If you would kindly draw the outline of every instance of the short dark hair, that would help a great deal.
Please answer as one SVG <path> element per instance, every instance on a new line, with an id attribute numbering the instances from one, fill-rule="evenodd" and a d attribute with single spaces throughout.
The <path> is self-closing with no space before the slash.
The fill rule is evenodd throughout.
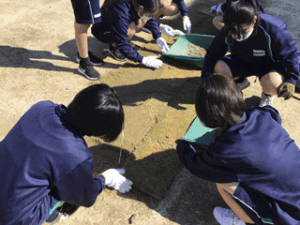
<path id="1" fill-rule="evenodd" d="M 243 121 L 241 116 L 246 109 L 246 105 L 241 92 L 236 86 L 232 80 L 221 74 L 215 74 L 203 79 L 202 79 L 198 88 L 196 96 L 196 101 L 195 106 L 197 115 L 204 125 L 210 128 L 216 128 L 218 127 L 224 130 L 231 126 L 241 123 Z"/>
<path id="2" fill-rule="evenodd" d="M 110 142 L 115 140 L 123 130 L 124 120 L 124 113 L 122 105 L 119 99 L 114 90 L 105 84 L 95 84 L 84 89 L 77 94 L 72 101 L 68 106 L 66 111 L 67 115 L 67 120 L 75 126 L 83 131 L 85 135 L 92 136 L 96 136 L 101 138 L 105 141 Z"/>
<path id="3" fill-rule="evenodd" d="M 245 25 L 250 25 L 253 23 L 254 17 L 258 16 L 259 12 L 255 3 L 253 0 L 238 0 L 240 1 L 233 2 L 226 10 L 223 16 L 224 26 L 224 31 L 226 36 L 230 39 L 232 39 L 231 34 L 235 35 L 239 38 L 244 34 L 242 26 Z M 257 17 L 257 19 L 254 25 L 254 32 L 256 32 L 258 24 L 259 24 L 259 18 Z"/>

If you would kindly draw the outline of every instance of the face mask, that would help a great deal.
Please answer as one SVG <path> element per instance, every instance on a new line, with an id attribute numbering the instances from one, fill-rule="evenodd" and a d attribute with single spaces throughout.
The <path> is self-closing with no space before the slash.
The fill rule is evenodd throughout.
<path id="1" fill-rule="evenodd" d="M 138 11 L 138 16 L 143 20 L 147 20 L 147 21 L 151 19 L 153 17 L 141 16 L 139 12 Z"/>
<path id="2" fill-rule="evenodd" d="M 232 35 L 232 38 L 236 41 L 240 42 L 245 40 L 249 38 L 253 32 L 254 29 L 252 29 L 249 33 L 243 34 L 242 33 L 240 38 L 236 38 L 238 37 L 236 35 Z"/>

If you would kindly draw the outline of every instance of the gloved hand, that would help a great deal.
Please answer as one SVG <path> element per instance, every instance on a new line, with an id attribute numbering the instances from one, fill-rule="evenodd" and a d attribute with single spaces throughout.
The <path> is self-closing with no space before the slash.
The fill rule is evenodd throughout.
<path id="1" fill-rule="evenodd" d="M 161 60 L 157 59 L 157 56 L 146 56 L 148 57 L 143 57 L 142 62 L 142 64 L 148 67 L 157 69 L 158 68 L 161 66 L 162 66 L 163 62 Z"/>
<path id="2" fill-rule="evenodd" d="M 183 19 L 183 27 L 186 33 L 191 33 L 191 22 L 188 16 L 184 16 Z"/>
<path id="3" fill-rule="evenodd" d="M 109 169 L 105 171 L 101 174 L 105 177 L 105 185 L 106 185 L 113 188 L 121 193 L 125 193 L 129 191 L 131 188 L 132 182 L 124 177 L 123 175 L 120 175 L 125 173 L 125 169 Z"/>
<path id="4" fill-rule="evenodd" d="M 279 88 L 278 91 L 278 97 L 282 97 L 286 100 L 293 96 L 293 95 L 295 91 L 295 85 L 289 82 L 283 82 Z"/>
<path id="5" fill-rule="evenodd" d="M 220 4 L 212 6 L 210 12 L 208 13 L 211 13 L 215 11 L 216 11 L 217 15 L 220 15 L 218 14 L 222 12 L 221 6 L 222 8 L 222 4 Z"/>
<path id="6" fill-rule="evenodd" d="M 178 35 L 184 35 L 184 33 L 183 32 L 179 30 L 175 30 L 170 26 L 165 24 L 161 24 L 160 27 L 165 34 L 169 37 L 172 37 Z"/>
<path id="7" fill-rule="evenodd" d="M 164 38 L 160 37 L 156 39 L 156 43 L 157 43 L 162 52 L 163 53 L 164 53 L 170 50 Z"/>

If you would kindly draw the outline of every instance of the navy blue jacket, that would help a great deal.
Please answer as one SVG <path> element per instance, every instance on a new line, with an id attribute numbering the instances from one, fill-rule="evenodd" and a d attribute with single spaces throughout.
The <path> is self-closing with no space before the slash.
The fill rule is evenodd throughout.
<path id="1" fill-rule="evenodd" d="M 137 25 L 140 18 L 134 8 L 133 4 L 134 0 L 127 0 L 125 1 L 118 1 L 114 4 L 113 4 L 107 11 L 105 7 L 101 7 L 101 15 L 102 21 L 96 25 L 98 29 L 104 30 L 108 30 L 112 32 L 113 39 L 112 42 L 115 42 L 118 48 L 123 55 L 130 60 L 137 62 L 141 62 L 143 58 L 139 53 L 131 48 L 128 39 L 127 32 L 129 24 L 133 21 Z M 154 39 L 161 37 L 161 33 L 159 30 L 156 20 L 153 18 L 148 20 L 145 27 L 151 31 Z"/>
<path id="2" fill-rule="evenodd" d="M 230 4 L 234 2 L 233 0 L 226 0 L 226 3 L 222 4 L 221 8 L 224 13 L 225 11 L 230 5 Z M 258 1 L 259 0 L 254 0 L 254 1 L 256 4 L 258 10 L 262 12 L 264 12 L 264 10 L 260 5 Z"/>
<path id="3" fill-rule="evenodd" d="M 87 147 L 82 132 L 66 122 L 66 115 L 64 111 L 64 106 L 54 104 L 49 101 L 44 101 L 36 104 L 27 112 L 23 116 L 12 129 L 0 144 L 0 224 L 11 225 L 21 224 L 24 225 L 35 225 L 42 224 L 49 217 L 50 211 L 59 200 L 82 206 L 90 207 L 95 201 L 98 195 L 103 189 L 105 185 L 104 177 L 92 175 L 93 164 L 91 151 Z"/>
<path id="4" fill-rule="evenodd" d="M 277 111 L 269 106 L 251 108 L 242 115 L 244 121 L 227 129 L 210 144 L 206 150 L 201 152 L 197 152 L 191 148 L 188 142 L 184 141 L 180 141 L 177 147 L 177 151 L 179 158 L 186 168 L 194 174 L 202 178 L 213 182 L 220 183 L 240 182 L 240 186 L 249 188 L 266 196 L 265 200 L 271 208 L 272 214 L 272 219 L 275 224 L 287 224 L 291 225 L 300 224 L 300 151 L 298 147 L 281 125 L 281 119 Z"/>
<path id="5" fill-rule="evenodd" d="M 180 12 L 182 16 L 188 16 L 188 10 L 186 5 L 184 1 L 185 0 L 173 0 L 173 2 L 177 4 Z"/>
<path id="6" fill-rule="evenodd" d="M 278 18 L 267 14 L 259 14 L 259 23 L 257 33 L 253 32 L 251 36 L 244 41 L 239 42 L 235 41 L 231 42 L 229 40 L 225 35 L 223 27 L 213 41 L 206 54 L 202 74 L 203 79 L 213 73 L 216 62 L 222 58 L 228 50 L 235 57 L 248 64 L 253 68 L 264 68 L 268 63 L 275 62 L 279 62 L 285 67 L 286 73 L 282 74 L 288 82 L 295 84 L 299 78 L 299 63 L 300 53 L 297 44 L 289 32 L 286 23 Z"/>

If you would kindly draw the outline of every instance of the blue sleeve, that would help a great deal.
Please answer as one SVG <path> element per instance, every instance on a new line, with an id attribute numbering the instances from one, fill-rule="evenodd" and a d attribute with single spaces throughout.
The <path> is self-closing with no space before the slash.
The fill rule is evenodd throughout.
<path id="1" fill-rule="evenodd" d="M 127 58 L 135 62 L 141 62 L 143 58 L 139 53 L 131 48 L 129 43 L 127 34 L 129 23 L 131 22 L 129 16 L 128 16 L 123 13 L 119 11 L 117 11 L 114 13 L 112 12 L 107 15 L 109 15 L 110 27 L 111 31 L 113 35 L 113 39 L 121 53 Z"/>
<path id="2" fill-rule="evenodd" d="M 105 178 L 102 176 L 92 176 L 93 165 L 92 158 L 89 158 L 78 165 L 67 174 L 58 181 L 54 188 L 57 192 L 62 201 L 81 206 L 89 207 L 93 205 L 97 197 L 102 191 L 105 187 Z"/>
<path id="3" fill-rule="evenodd" d="M 288 30 L 287 26 L 284 22 L 283 25 L 279 27 L 275 26 L 271 26 L 269 32 L 267 31 L 270 36 L 271 40 L 271 48 L 273 56 L 274 59 L 281 62 L 284 66 L 286 70 L 286 74 L 281 74 L 285 77 L 286 81 L 295 84 L 300 79 L 299 72 L 300 74 L 299 67 L 299 63 L 300 53 L 297 44 L 293 38 Z"/>
<path id="4" fill-rule="evenodd" d="M 221 7 L 222 11 L 225 12 L 228 7 L 229 7 L 232 2 L 235 2 L 231 0 L 226 0 L 226 4 L 225 2 Z M 264 12 L 264 10 L 260 5 L 258 1 L 259 0 L 254 0 L 254 1 L 256 5 L 258 10 L 262 12 Z"/>
<path id="5" fill-rule="evenodd" d="M 205 78 L 212 74 L 214 72 L 214 68 L 217 61 L 223 57 L 226 53 L 228 49 L 228 45 L 225 42 L 226 38 L 225 40 L 224 28 L 222 28 L 213 41 L 211 45 L 208 49 L 205 58 L 202 73 L 202 78 Z"/>
<path id="6" fill-rule="evenodd" d="M 186 5 L 184 1 L 185 0 L 173 0 L 178 6 L 180 12 L 182 16 L 188 16 L 188 10 Z"/>
<path id="7" fill-rule="evenodd" d="M 161 37 L 161 33 L 158 27 L 159 27 L 159 21 L 155 20 L 153 17 L 149 20 L 148 20 L 144 27 L 148 29 L 152 32 L 152 35 L 155 40 L 160 37 Z"/>
<path id="8" fill-rule="evenodd" d="M 226 10 L 230 5 L 233 1 L 231 0 L 226 0 L 226 3 L 223 3 L 221 7 L 222 11 L 223 12 L 227 11 Z"/>
<path id="9" fill-rule="evenodd" d="M 236 174 L 230 173 L 224 164 L 220 161 L 209 155 L 207 150 L 198 152 L 193 148 L 191 144 L 183 140 L 180 140 L 177 145 L 177 153 L 180 160 L 187 169 L 192 173 L 197 176 L 201 178 L 212 182 L 223 183 L 227 183 L 234 182 L 238 181 Z"/>
<path id="10" fill-rule="evenodd" d="M 278 111 L 274 108 L 271 106 L 266 106 L 261 108 L 263 109 L 261 110 L 265 110 L 268 111 L 273 119 L 280 124 L 282 123 L 282 121 Z"/>

